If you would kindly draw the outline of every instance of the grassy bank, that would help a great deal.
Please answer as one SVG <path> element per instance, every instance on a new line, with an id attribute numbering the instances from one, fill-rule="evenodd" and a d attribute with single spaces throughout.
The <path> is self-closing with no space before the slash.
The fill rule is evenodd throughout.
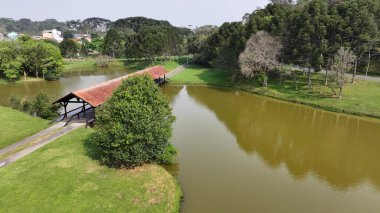
<path id="1" fill-rule="evenodd" d="M 0 170 L 0 189 L 1 193 L 0 200 L 0 212 L 49 212 L 53 211 L 58 212 L 179 212 L 181 191 L 174 177 L 158 165 L 148 165 L 132 170 L 117 170 L 102 166 L 90 156 L 95 155 L 91 151 L 91 145 L 85 140 L 92 130 L 82 128 L 76 130 L 12 164 Z"/>
<path id="2" fill-rule="evenodd" d="M 23 77 L 16 81 L 11 83 L 11 82 L 8 81 L 4 79 L 0 79 L 0 84 L 17 84 L 31 82 L 39 81 L 43 81 L 45 80 L 41 78 L 29 77 L 28 75 L 27 80 L 23 80 L 25 79 Z"/>
<path id="3" fill-rule="evenodd" d="M 19 111 L 4 107 L 0 106 L 0 149 L 3 148 L 30 136 L 48 127 L 49 121 L 34 117 Z"/>
<path id="4" fill-rule="evenodd" d="M 141 70 L 151 66 L 161 65 L 170 71 L 175 69 L 180 65 L 185 64 L 187 59 L 184 55 L 183 57 L 173 57 L 169 60 L 165 61 L 164 59 L 159 59 L 152 63 L 147 60 L 141 60 L 119 59 L 115 59 L 110 63 L 110 67 L 105 69 L 115 70 L 116 69 L 137 70 Z M 65 67 L 64 72 L 80 71 L 85 70 L 100 69 L 95 66 L 96 61 L 92 58 L 89 58 L 81 60 L 65 61 Z"/>
<path id="5" fill-rule="evenodd" d="M 241 89 L 261 95 L 303 104 L 309 105 L 314 107 L 336 112 L 341 112 L 350 114 L 370 116 L 380 118 L 380 82 L 360 81 L 354 84 L 348 83 L 345 87 L 343 93 L 343 99 L 340 100 L 332 96 L 331 90 L 323 85 L 323 76 L 317 74 L 313 76 L 314 85 L 312 90 L 308 89 L 306 82 L 306 77 L 301 77 L 298 81 L 298 91 L 295 87 L 293 79 L 286 78 L 280 83 L 279 79 L 269 79 L 269 83 L 268 87 L 262 87 L 257 82 L 251 81 L 249 82 L 245 81 L 237 83 L 231 83 L 228 77 L 228 73 L 222 70 L 192 66 L 170 79 L 170 82 L 176 84 L 190 84 L 209 85 L 226 86 Z"/>

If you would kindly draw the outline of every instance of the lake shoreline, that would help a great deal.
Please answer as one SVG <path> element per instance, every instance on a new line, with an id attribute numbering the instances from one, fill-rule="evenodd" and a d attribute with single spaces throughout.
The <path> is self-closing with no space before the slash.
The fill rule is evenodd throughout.
<path id="1" fill-rule="evenodd" d="M 338 108 L 324 106 L 316 104 L 308 103 L 303 101 L 299 101 L 271 95 L 262 93 L 234 85 L 223 84 L 203 83 L 191 83 L 179 82 L 173 81 L 175 82 L 169 82 L 170 85 L 177 86 L 175 85 L 182 86 L 197 86 L 216 87 L 232 89 L 235 89 L 247 92 L 254 94 L 258 96 L 265 97 L 290 103 L 303 105 L 306 106 L 316 109 L 324 110 L 329 112 L 343 114 L 357 116 L 363 118 L 376 119 L 377 121 L 380 119 L 380 115 L 375 115 L 364 113 L 354 111 L 350 111 L 342 110 Z"/>

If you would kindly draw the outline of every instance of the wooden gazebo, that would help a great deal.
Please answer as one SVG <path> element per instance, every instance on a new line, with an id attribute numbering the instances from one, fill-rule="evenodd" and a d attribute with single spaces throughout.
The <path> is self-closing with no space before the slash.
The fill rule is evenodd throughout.
<path id="1" fill-rule="evenodd" d="M 58 103 L 62 106 L 64 110 L 61 116 L 62 120 L 69 118 L 69 122 L 76 116 L 79 118 L 82 113 L 86 119 L 86 123 L 94 121 L 95 115 L 95 109 L 100 106 L 108 100 L 112 95 L 114 90 L 121 84 L 124 79 L 137 75 L 142 75 L 146 74 L 152 77 L 156 84 L 164 84 L 166 81 L 166 74 L 169 72 L 161 66 L 156 66 L 150 68 L 133 73 L 128 75 L 105 82 L 85 89 L 75 91 L 70 93 L 65 96 L 54 102 L 54 104 Z M 69 104 L 77 105 L 73 107 L 70 107 L 70 112 L 68 109 Z M 88 117 L 90 113 L 93 117 Z"/>

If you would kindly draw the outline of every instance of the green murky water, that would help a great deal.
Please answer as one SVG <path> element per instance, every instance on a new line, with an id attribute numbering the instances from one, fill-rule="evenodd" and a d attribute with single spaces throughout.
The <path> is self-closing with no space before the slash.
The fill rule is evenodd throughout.
<path id="1" fill-rule="evenodd" d="M 177 120 L 175 124 L 173 141 L 180 151 L 179 164 L 171 169 L 176 171 L 184 193 L 183 212 L 378 212 L 380 208 L 380 123 L 375 120 L 370 120 L 318 110 L 298 105 L 275 101 L 240 91 L 201 87 L 167 87 L 163 90 L 170 95 Z"/>
<path id="2" fill-rule="evenodd" d="M 183 212 L 378 212 L 380 208 L 380 121 L 333 113 L 273 100 L 240 91 L 205 87 L 186 87 L 166 86 L 162 89 L 170 98 L 177 120 L 174 125 L 173 142 L 180 151 L 179 163 L 169 169 L 176 174 L 184 193 Z M 60 81 L 48 82 L 39 82 L 11 85 L 0 85 L 0 105 L 9 105 L 9 99 L 12 94 L 21 97 L 35 95 L 41 90 L 46 92 L 54 100 L 67 93 L 127 74 L 121 71 L 112 72 L 104 71 L 96 72 L 67 73 Z"/>

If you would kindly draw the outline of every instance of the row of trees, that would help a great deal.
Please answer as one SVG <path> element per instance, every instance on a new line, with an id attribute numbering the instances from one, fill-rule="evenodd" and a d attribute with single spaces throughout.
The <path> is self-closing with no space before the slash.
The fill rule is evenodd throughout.
<path id="1" fill-rule="evenodd" d="M 41 77 L 47 80 L 55 80 L 59 78 L 63 69 L 63 60 L 59 48 L 52 44 L 47 42 L 34 40 L 28 37 L 22 37 L 16 41 L 4 41 L 0 42 L 0 76 L 11 82 L 16 81 L 22 74 L 26 80 L 28 76 Z"/>
<path id="2" fill-rule="evenodd" d="M 125 56 L 131 58 L 147 58 L 152 60 L 157 56 L 185 54 L 187 51 L 187 36 L 192 33 L 189 29 L 173 27 L 168 21 L 162 21 L 141 17 L 133 17 L 135 18 L 120 19 L 113 24 L 111 29 L 108 31 L 103 43 L 103 53 L 113 57 L 118 57 Z"/>
<path id="3" fill-rule="evenodd" d="M 275 1 L 264 8 L 245 15 L 242 22 L 224 23 L 218 30 L 207 35 L 206 42 L 200 43 L 196 47 L 189 50 L 196 55 L 197 62 L 204 64 L 226 68 L 232 71 L 232 75 L 240 76 L 239 55 L 244 49 L 245 44 L 250 37 L 260 31 L 266 31 L 277 39 L 283 46 L 279 59 L 283 63 L 298 65 L 308 68 L 309 74 L 313 70 L 319 71 L 323 69 L 330 69 L 334 57 L 338 50 L 343 46 L 351 49 L 356 56 L 356 67 L 368 72 L 370 59 L 377 51 L 379 37 L 380 15 L 380 2 L 376 0 L 358 0 L 346 1 L 338 0 L 334 1 L 322 0 L 304 0 L 292 5 L 292 1 Z M 205 33 L 198 35 L 199 40 Z"/>
<path id="4" fill-rule="evenodd" d="M 334 75 L 334 79 L 338 84 L 341 92 L 344 84 L 344 74 L 351 69 L 353 73 L 352 82 L 355 82 L 355 76 L 358 69 L 368 74 L 372 56 L 377 54 L 379 45 L 380 9 L 380 2 L 376 0 L 353 0 L 349 1 L 337 0 L 333 1 L 327 0 L 301 0 L 296 3 L 285 0 L 275 0 L 264 8 L 245 15 L 242 22 L 224 23 L 219 29 L 208 26 L 195 30 L 194 39 L 190 39 L 189 49 L 194 55 L 197 63 L 224 68 L 230 70 L 232 78 L 236 80 L 240 77 L 257 77 L 266 87 L 268 78 L 268 74 L 272 72 L 281 73 L 281 64 L 289 64 L 301 66 L 307 74 L 307 87 L 312 88 L 312 72 L 326 70 L 326 81 L 324 85 L 328 85 L 329 73 Z M 337 68 L 344 65 L 346 69 Z"/>

